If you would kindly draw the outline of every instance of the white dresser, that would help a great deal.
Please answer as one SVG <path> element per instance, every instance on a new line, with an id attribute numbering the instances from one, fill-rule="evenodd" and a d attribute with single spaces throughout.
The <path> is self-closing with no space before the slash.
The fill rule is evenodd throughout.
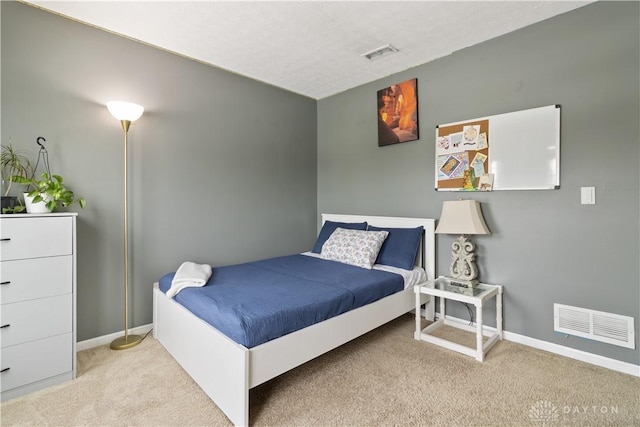
<path id="1" fill-rule="evenodd" d="M 1 400 L 5 400 L 75 378 L 76 370 L 76 213 L 53 213 L 49 214 L 13 214 L 0 216 L 0 342 L 1 349 L 0 366 Z"/>

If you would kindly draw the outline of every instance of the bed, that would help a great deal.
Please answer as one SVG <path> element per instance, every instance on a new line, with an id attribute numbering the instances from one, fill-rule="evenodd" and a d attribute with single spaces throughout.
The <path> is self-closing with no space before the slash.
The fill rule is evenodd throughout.
<path id="1" fill-rule="evenodd" d="M 249 390 L 273 378 L 374 329 L 416 308 L 413 285 L 369 303 L 362 304 L 358 307 L 268 341 L 253 341 L 247 346 L 240 344 L 221 331 L 194 314 L 174 298 L 169 298 L 160 288 L 160 283 L 155 283 L 153 294 L 153 333 L 155 337 L 235 425 L 249 425 Z M 426 271 L 426 280 L 435 279 L 435 241 L 434 237 L 435 219 L 326 214 L 322 214 L 322 222 L 350 223 L 367 222 L 368 226 L 395 228 L 424 228 L 416 263 Z M 433 321 L 434 300 L 424 295 L 425 316 Z"/>

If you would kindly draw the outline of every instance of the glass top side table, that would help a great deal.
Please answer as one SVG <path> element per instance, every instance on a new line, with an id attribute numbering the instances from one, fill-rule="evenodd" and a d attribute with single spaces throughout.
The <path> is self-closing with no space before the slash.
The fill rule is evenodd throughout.
<path id="1" fill-rule="evenodd" d="M 416 327 L 414 338 L 441 346 L 473 357 L 482 362 L 486 354 L 493 345 L 503 337 L 502 318 L 502 306 L 503 286 L 480 283 L 471 289 L 453 283 L 448 278 L 440 276 L 436 280 L 431 280 L 420 286 L 415 286 L 416 300 Z M 458 301 L 474 305 L 476 309 L 476 319 L 475 326 L 463 324 L 446 318 L 446 300 Z M 472 348 L 431 335 L 431 333 L 442 326 L 446 325 L 476 333 L 476 347 Z M 421 293 L 440 298 L 440 314 L 439 319 L 423 329 L 421 325 L 421 318 L 418 311 Z M 494 332 L 484 330 L 483 323 L 483 307 L 485 302 L 489 301 L 496 297 L 496 328 Z M 486 335 L 487 341 L 483 342 Z"/>

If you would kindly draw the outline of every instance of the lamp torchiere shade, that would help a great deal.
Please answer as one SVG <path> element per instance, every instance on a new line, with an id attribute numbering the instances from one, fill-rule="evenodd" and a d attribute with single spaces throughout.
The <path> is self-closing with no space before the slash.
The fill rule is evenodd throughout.
<path id="1" fill-rule="evenodd" d="M 120 101 L 112 101 L 107 103 L 107 108 L 112 115 L 121 122 L 122 128 L 124 132 L 124 249 L 123 253 L 124 259 L 124 336 L 116 339 L 112 342 L 110 347 L 115 350 L 120 350 L 132 347 L 140 343 L 143 338 L 137 335 L 130 335 L 128 332 L 129 327 L 128 310 L 129 257 L 128 252 L 129 248 L 128 237 L 129 232 L 128 223 L 128 168 L 127 164 L 128 154 L 128 131 L 132 122 L 138 120 L 142 115 L 145 109 L 141 106 L 133 103 Z"/>
<path id="2" fill-rule="evenodd" d="M 128 132 L 130 124 L 140 118 L 144 111 L 144 107 L 134 103 L 119 101 L 111 101 L 107 103 L 107 108 L 112 115 L 121 122 L 125 134 Z"/>
<path id="3" fill-rule="evenodd" d="M 458 239 L 452 243 L 452 257 L 449 269 L 449 274 L 455 281 L 468 287 L 472 287 L 478 283 L 477 276 L 478 271 L 475 262 L 475 245 L 464 236 L 469 235 L 491 234 L 485 222 L 478 202 L 473 200 L 459 200 L 457 201 L 444 201 L 442 211 L 435 233 L 442 234 L 459 234 Z"/>

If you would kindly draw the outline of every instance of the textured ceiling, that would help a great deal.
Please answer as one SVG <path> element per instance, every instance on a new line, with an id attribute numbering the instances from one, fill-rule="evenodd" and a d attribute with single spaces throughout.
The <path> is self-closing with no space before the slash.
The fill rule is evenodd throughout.
<path id="1" fill-rule="evenodd" d="M 242 75 L 316 99 L 320 99 L 447 55 L 453 52 L 590 3 L 590 1 L 548 1 L 539 1 L 225 1 L 34 1 L 26 2 L 54 12 L 215 66 Z M 370 60 L 361 55 L 387 44 L 394 45 L 400 52 Z"/>

